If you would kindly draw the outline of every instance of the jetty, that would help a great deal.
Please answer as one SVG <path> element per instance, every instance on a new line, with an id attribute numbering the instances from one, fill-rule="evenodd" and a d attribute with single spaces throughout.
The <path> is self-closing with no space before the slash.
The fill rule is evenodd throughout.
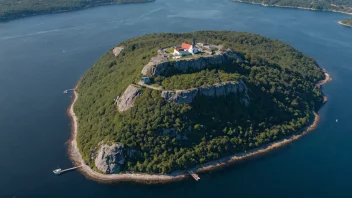
<path id="1" fill-rule="evenodd" d="M 188 172 L 196 181 L 200 180 L 200 178 L 197 174 L 192 171 L 188 171 Z"/>
<path id="2" fill-rule="evenodd" d="M 67 89 L 66 91 L 65 89 L 63 93 L 66 94 L 70 91 L 73 91 L 75 89 Z"/>
<path id="3" fill-rule="evenodd" d="M 59 168 L 54 170 L 53 171 L 54 174 L 59 175 L 63 173 L 77 169 L 83 166 L 84 165 L 79 165 L 81 166 L 78 166 L 66 169 L 63 170 Z"/>

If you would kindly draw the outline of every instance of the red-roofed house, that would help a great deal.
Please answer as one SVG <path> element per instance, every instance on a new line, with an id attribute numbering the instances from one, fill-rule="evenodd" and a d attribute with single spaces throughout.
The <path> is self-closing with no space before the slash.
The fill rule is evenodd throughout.
<path id="1" fill-rule="evenodd" d="M 196 46 L 195 45 L 195 41 L 194 39 L 193 44 L 183 43 L 182 43 L 181 47 L 176 47 L 174 50 L 174 55 L 179 56 L 187 55 L 191 54 L 195 54 L 198 53 L 198 50 Z"/>
<path id="2" fill-rule="evenodd" d="M 188 51 L 192 49 L 194 47 L 190 44 L 186 43 L 182 43 L 181 47 L 187 50 Z"/>

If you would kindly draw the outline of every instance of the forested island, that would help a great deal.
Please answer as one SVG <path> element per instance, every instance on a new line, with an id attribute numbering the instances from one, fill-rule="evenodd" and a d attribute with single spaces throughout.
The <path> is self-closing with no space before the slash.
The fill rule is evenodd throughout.
<path id="1" fill-rule="evenodd" d="M 155 0 L 43 0 L 39 1 L 33 0 L 0 0 L 0 21 L 7 21 L 19 18 L 37 15 L 73 11 L 87 8 L 102 5 L 116 4 L 131 3 L 135 3 L 150 2 Z"/>
<path id="2" fill-rule="evenodd" d="M 352 1 L 348 0 L 332 0 L 334 1 L 328 0 L 273 0 L 232 0 L 238 2 L 243 2 L 256 4 L 260 4 L 266 6 L 288 7 L 294 8 L 307 9 L 323 11 L 331 11 L 336 12 L 347 13 L 351 14 L 352 12 Z"/>
<path id="3" fill-rule="evenodd" d="M 340 21 L 339 20 L 339 24 L 350 27 L 352 27 L 352 19 L 348 19 Z"/>
<path id="4" fill-rule="evenodd" d="M 104 177 L 105 174 L 112 176 L 116 174 L 116 179 L 132 175 L 134 179 L 144 178 L 136 174 L 147 173 L 151 175 L 160 174 L 178 175 L 180 170 L 187 170 L 208 162 L 255 149 L 300 133 L 314 121 L 314 113 L 325 103 L 319 82 L 325 79 L 324 71 L 317 65 L 316 61 L 282 42 L 254 34 L 225 31 L 199 31 L 201 32 L 179 34 L 173 33 L 149 34 L 122 42 L 113 50 L 104 55 L 81 79 L 76 88 L 76 97 L 70 111 L 74 125 L 71 152 L 72 159 L 78 164 L 88 164 L 85 171 L 89 176 L 111 180 L 115 177 Z M 197 54 L 197 57 L 178 58 L 172 59 L 171 50 L 161 50 L 166 47 L 176 46 L 174 50 L 183 50 L 177 45 L 195 42 L 202 42 L 196 46 L 205 46 L 209 43 L 220 48 L 210 55 Z M 148 177 L 148 181 L 154 179 Z"/>

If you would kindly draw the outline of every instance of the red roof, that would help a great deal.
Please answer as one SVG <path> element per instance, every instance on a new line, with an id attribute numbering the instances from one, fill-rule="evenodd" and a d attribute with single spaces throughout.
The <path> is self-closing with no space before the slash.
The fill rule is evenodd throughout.
<path id="1" fill-rule="evenodd" d="M 193 46 L 190 44 L 184 43 L 183 42 L 181 47 L 188 50 Z"/>

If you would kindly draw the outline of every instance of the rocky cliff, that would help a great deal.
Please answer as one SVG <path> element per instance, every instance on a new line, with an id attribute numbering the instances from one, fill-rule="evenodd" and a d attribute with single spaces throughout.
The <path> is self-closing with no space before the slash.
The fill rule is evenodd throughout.
<path id="1" fill-rule="evenodd" d="M 218 83 L 213 85 L 200 87 L 196 88 L 192 88 L 187 90 L 165 91 L 162 92 L 161 97 L 165 98 L 166 100 L 182 104 L 183 103 L 192 103 L 193 100 L 197 95 L 204 96 L 214 97 L 225 96 L 231 93 L 241 93 L 241 92 L 246 94 L 248 90 L 248 89 L 245 83 L 241 80 L 237 81 L 233 81 Z M 248 97 L 244 97 L 241 101 L 245 103 L 247 105 L 249 105 Z"/>
<path id="2" fill-rule="evenodd" d="M 101 145 L 101 146 L 97 154 L 97 156 L 95 160 L 95 164 L 96 168 L 104 173 L 111 174 L 115 174 L 120 172 L 120 166 L 124 164 L 125 160 L 124 151 L 124 146 L 119 144 L 114 144 L 110 146 L 108 145 Z"/>
<path id="3" fill-rule="evenodd" d="M 153 57 L 149 63 L 144 67 L 141 73 L 146 76 L 161 76 L 166 75 L 169 70 L 170 72 L 170 69 L 176 69 L 182 72 L 185 72 L 189 70 L 200 70 L 205 68 L 210 65 L 216 65 L 225 63 L 225 61 L 229 60 L 230 56 L 232 58 L 239 57 L 237 56 L 233 56 L 234 53 L 230 52 L 225 52 L 218 55 L 193 58 L 185 59 L 170 61 L 165 57 L 158 55 L 157 57 Z"/>
<path id="4" fill-rule="evenodd" d="M 135 100 L 141 93 L 141 88 L 137 87 L 133 85 L 129 85 L 123 94 L 118 100 L 117 102 L 118 110 L 121 111 L 125 111 L 133 107 L 133 104 Z"/>
<path id="5" fill-rule="evenodd" d="M 146 76 L 157 76 L 154 74 L 156 69 L 159 68 L 158 70 L 162 70 L 166 69 L 169 64 L 169 62 L 168 58 L 163 56 L 159 53 L 158 56 L 154 57 L 152 57 L 149 63 L 143 67 L 141 73 Z"/>
<path id="6" fill-rule="evenodd" d="M 116 58 L 124 48 L 122 47 L 116 47 L 112 50 L 114 55 Z"/>

